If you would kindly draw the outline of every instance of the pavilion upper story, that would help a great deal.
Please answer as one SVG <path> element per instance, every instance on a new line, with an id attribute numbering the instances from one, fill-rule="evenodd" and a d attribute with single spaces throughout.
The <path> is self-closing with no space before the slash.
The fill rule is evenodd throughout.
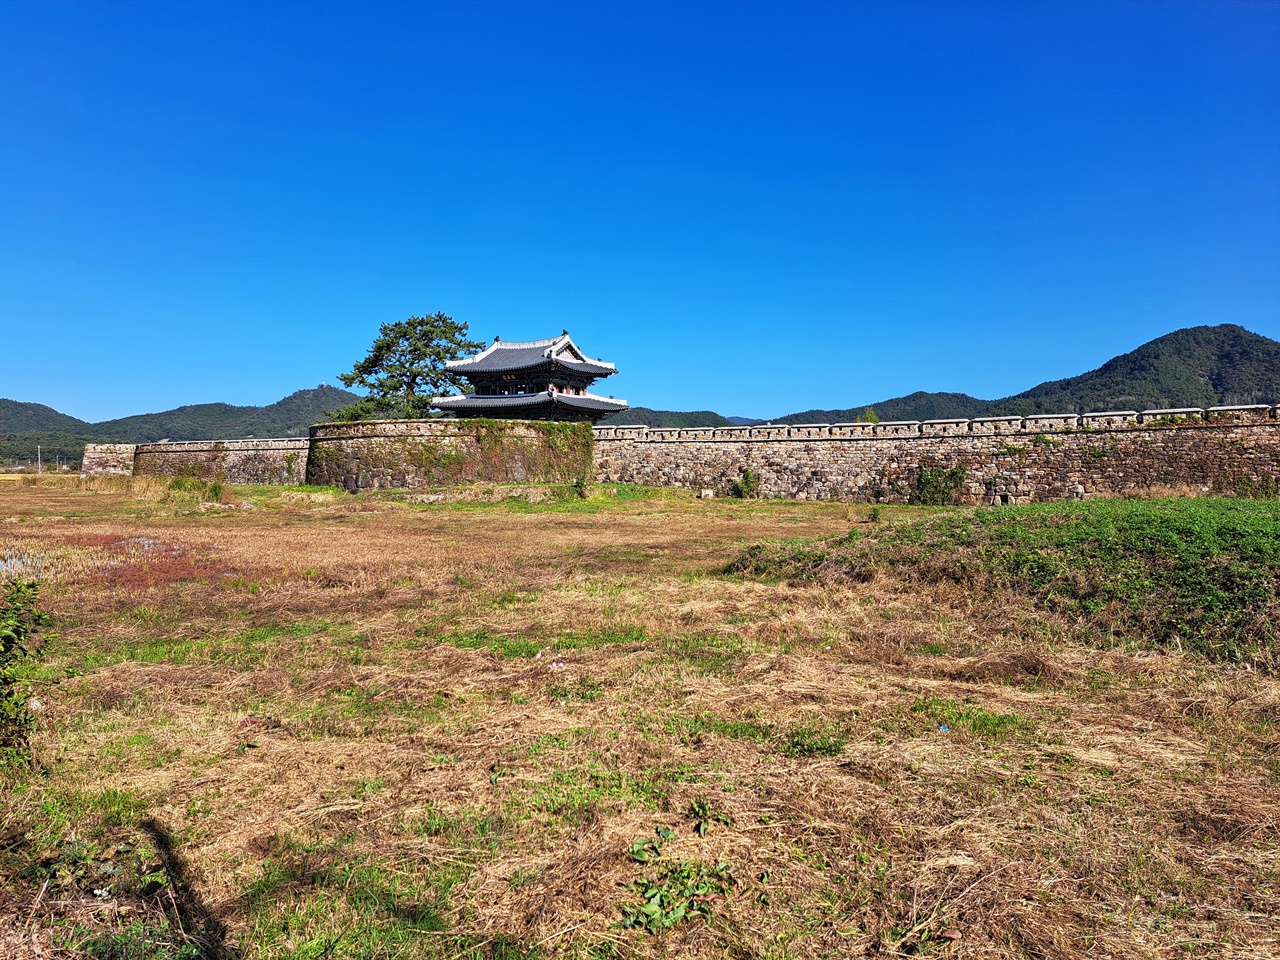
<path id="1" fill-rule="evenodd" d="M 587 357 L 565 330 L 560 337 L 533 341 L 505 342 L 499 339 L 475 356 L 447 362 L 446 369 L 462 376 L 473 386 L 474 392 L 458 396 L 433 398 L 433 406 L 459 416 L 556 420 L 597 420 L 609 414 L 627 410 L 626 401 L 590 393 L 593 381 L 616 374 L 615 364 Z"/>

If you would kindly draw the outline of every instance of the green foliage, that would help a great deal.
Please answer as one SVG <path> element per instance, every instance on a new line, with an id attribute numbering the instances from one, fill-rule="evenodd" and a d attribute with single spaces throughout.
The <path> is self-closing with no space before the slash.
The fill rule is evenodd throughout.
<path id="1" fill-rule="evenodd" d="M 628 852 L 631 859 L 636 862 L 646 863 L 661 856 L 662 846 L 668 841 L 676 837 L 675 831 L 665 826 L 661 826 L 656 829 L 654 838 L 640 837 L 633 840 Z"/>
<path id="2" fill-rule="evenodd" d="M 967 478 L 967 469 L 961 464 L 949 469 L 939 468 L 921 468 L 919 476 L 909 498 L 910 503 L 918 505 L 945 505 L 952 502 L 962 489 Z"/>
<path id="3" fill-rule="evenodd" d="M 369 390 L 369 396 L 330 413 L 331 420 L 426 418 L 430 413 L 432 397 L 460 390 L 464 379 L 446 369 L 446 362 L 481 349 L 485 345 L 467 338 L 467 324 L 457 322 L 441 311 L 425 317 L 414 316 L 400 322 L 383 324 L 367 356 L 339 378 L 347 387 L 357 386 Z"/>
<path id="4" fill-rule="evenodd" d="M 846 738 L 841 731 L 812 727 L 799 727 L 789 731 L 784 734 L 778 747 L 780 753 L 791 757 L 832 756 L 839 755 L 845 747 Z"/>
<path id="5" fill-rule="evenodd" d="M 1172 332 L 1105 363 L 1099 369 L 1068 379 L 1043 383 L 1021 394 L 991 403 L 985 415 L 1026 415 L 1036 413 L 1084 412 L 1123 409 L 1151 409 L 1280 402 L 1280 343 L 1234 325 L 1192 327 Z"/>
<path id="6" fill-rule="evenodd" d="M 731 483 L 730 492 L 733 497 L 744 499 L 755 499 L 759 497 L 761 481 L 760 474 L 747 467 L 743 467 L 739 479 Z"/>
<path id="7" fill-rule="evenodd" d="M 685 817 L 695 821 L 694 831 L 699 836 L 705 836 L 712 823 L 718 823 L 728 826 L 733 826 L 733 819 L 727 813 L 714 809 L 708 800 L 700 797 L 693 800 L 685 812 Z"/>
<path id="8" fill-rule="evenodd" d="M 858 422 L 877 424 L 881 422 L 879 417 L 873 407 L 867 406 L 862 412 L 859 418 Z"/>
<path id="9" fill-rule="evenodd" d="M 0 602 L 0 765 L 24 761 L 30 757 L 29 735 L 35 721 L 32 709 L 29 661 L 38 658 L 40 647 L 50 636 L 43 632 L 50 622 L 49 616 L 38 609 L 39 585 L 34 581 L 12 579 L 5 585 L 3 598 Z"/>
<path id="10" fill-rule="evenodd" d="M 726 896 L 732 882 L 729 863 L 721 862 L 712 867 L 694 860 L 664 863 L 653 877 L 645 877 L 629 885 L 628 889 L 640 896 L 640 904 L 623 906 L 623 927 L 639 928 L 655 934 L 672 927 L 686 919 L 697 917 L 708 919 L 713 915 L 713 902 Z"/>

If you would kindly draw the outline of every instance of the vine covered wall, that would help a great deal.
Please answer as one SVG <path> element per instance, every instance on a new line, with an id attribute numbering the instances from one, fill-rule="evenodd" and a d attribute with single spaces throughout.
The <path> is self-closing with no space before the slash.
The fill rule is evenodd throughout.
<path id="1" fill-rule="evenodd" d="M 399 488 L 409 489 L 477 482 L 589 483 L 593 472 L 593 433 L 588 423 L 471 419 L 398 420 L 324 424 L 312 428 L 306 478 L 311 484 L 340 486 L 352 492 L 374 489 Z"/>

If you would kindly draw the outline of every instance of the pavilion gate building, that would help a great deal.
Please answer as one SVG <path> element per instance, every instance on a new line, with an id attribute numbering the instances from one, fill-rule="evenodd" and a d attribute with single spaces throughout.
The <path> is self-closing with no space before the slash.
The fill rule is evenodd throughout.
<path id="1" fill-rule="evenodd" d="M 433 406 L 461 417 L 484 417 L 531 420 L 596 421 L 605 416 L 628 409 L 626 401 L 591 393 L 589 389 L 594 380 L 614 375 L 618 371 L 614 364 L 588 358 L 565 331 L 557 338 L 519 342 L 504 342 L 499 339 L 475 356 L 446 362 L 446 369 L 464 376 L 474 388 L 474 392 L 458 396 L 434 397 Z"/>

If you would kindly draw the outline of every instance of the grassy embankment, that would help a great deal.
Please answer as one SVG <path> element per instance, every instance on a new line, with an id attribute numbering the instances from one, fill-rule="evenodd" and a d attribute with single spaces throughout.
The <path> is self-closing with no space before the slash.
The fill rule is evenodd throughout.
<path id="1" fill-rule="evenodd" d="M 48 647 L 43 677 L 74 674 L 48 690 L 35 743 L 37 770 L 8 770 L 0 834 L 0 947 L 15 956 L 68 947 L 92 956 L 392 957 L 924 956 L 1265 956 L 1280 950 L 1280 682 L 1275 675 L 1280 510 L 1275 503 L 1190 500 L 971 510 L 870 509 L 836 504 L 710 502 L 625 487 L 595 498 L 453 503 L 316 490 L 225 489 L 142 480 L 0 488 L 0 527 L 7 556 L 40 575 L 61 636 Z"/>

